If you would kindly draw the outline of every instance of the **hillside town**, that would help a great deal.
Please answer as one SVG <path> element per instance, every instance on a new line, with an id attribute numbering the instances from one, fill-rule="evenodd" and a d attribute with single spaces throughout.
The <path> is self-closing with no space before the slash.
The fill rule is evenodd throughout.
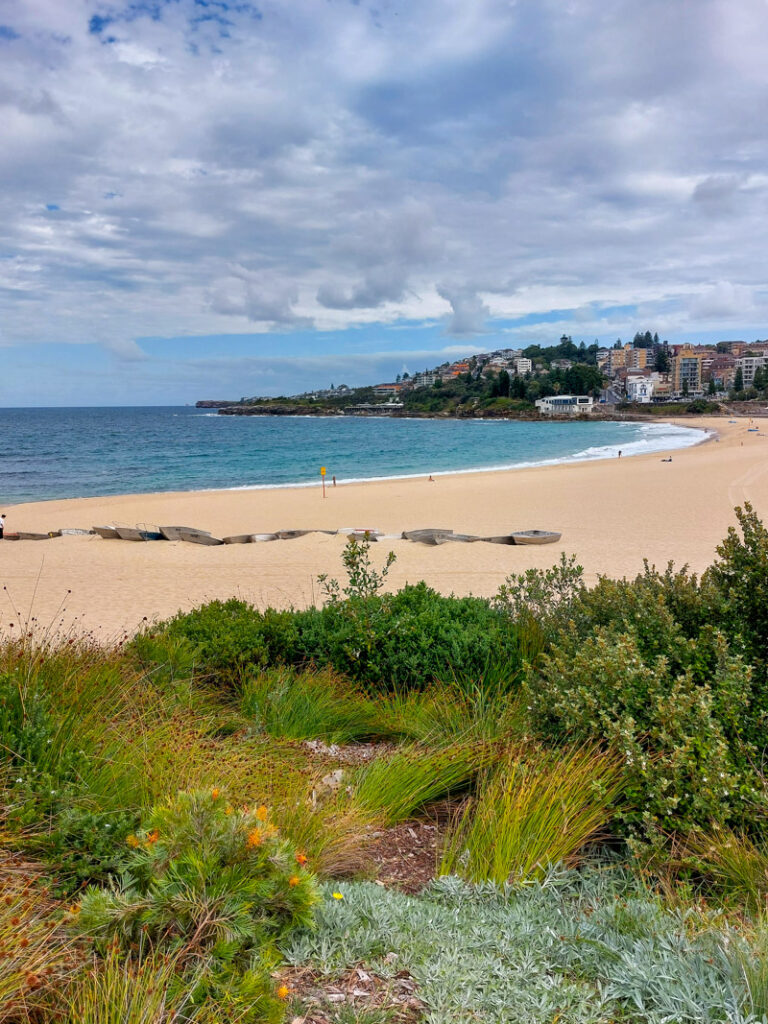
<path id="1" fill-rule="evenodd" d="M 525 415 L 526 411 L 542 416 L 608 414 L 614 409 L 635 406 L 658 407 L 676 403 L 687 406 L 694 402 L 747 401 L 761 397 L 768 386 L 768 341 L 722 340 L 713 345 L 671 344 L 648 331 L 635 334 L 632 342 L 623 343 L 619 338 L 611 348 L 575 342 L 564 334 L 556 345 L 498 349 L 411 373 L 405 369 L 392 380 L 358 388 L 343 384 L 287 397 L 242 398 L 239 402 L 199 402 L 198 406 L 215 407 L 228 414 L 284 414 L 329 411 L 346 415 Z"/>
<path id="2" fill-rule="evenodd" d="M 671 344 L 648 332 L 636 335 L 631 343 L 616 342 L 612 348 L 577 346 L 564 334 L 553 350 L 531 346 L 525 349 L 500 349 L 411 374 L 405 372 L 394 380 L 372 386 L 375 399 L 396 400 L 416 390 L 441 386 L 462 378 L 500 380 L 499 396 L 524 397 L 514 381 L 525 381 L 525 393 L 544 411 L 548 411 L 546 399 L 562 394 L 559 377 L 578 365 L 593 365 L 599 372 L 605 385 L 590 396 L 595 403 L 606 405 L 681 402 L 732 394 L 744 398 L 754 397 L 768 385 L 768 342 L 721 341 L 713 345 Z M 352 388 L 342 385 L 300 396 L 304 398 L 326 399 L 354 393 Z M 558 354 L 571 349 L 570 358 Z M 551 358 L 555 348 L 559 357 Z"/>

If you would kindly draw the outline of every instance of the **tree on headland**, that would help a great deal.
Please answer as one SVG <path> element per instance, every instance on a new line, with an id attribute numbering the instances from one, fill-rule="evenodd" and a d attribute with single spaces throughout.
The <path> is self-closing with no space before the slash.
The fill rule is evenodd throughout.
<path id="1" fill-rule="evenodd" d="M 736 371 L 734 381 L 734 391 L 737 393 L 743 392 L 744 388 L 743 372 L 740 366 Z"/>

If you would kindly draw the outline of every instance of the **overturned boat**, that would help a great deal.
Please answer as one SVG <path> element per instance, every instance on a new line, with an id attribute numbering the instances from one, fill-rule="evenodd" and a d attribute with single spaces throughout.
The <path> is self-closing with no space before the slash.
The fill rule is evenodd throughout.
<path id="1" fill-rule="evenodd" d="M 115 527 L 107 526 L 92 526 L 92 532 L 104 539 L 120 539 L 120 535 Z"/>
<path id="2" fill-rule="evenodd" d="M 512 542 L 517 545 L 553 543 L 559 541 L 562 535 L 561 532 L 534 530 L 520 531 L 511 534 Z"/>
<path id="3" fill-rule="evenodd" d="M 186 542 L 207 546 L 214 546 L 223 545 L 224 541 L 218 538 L 213 537 L 210 533 L 192 528 L 185 528 L 178 528 L 179 539 Z"/>

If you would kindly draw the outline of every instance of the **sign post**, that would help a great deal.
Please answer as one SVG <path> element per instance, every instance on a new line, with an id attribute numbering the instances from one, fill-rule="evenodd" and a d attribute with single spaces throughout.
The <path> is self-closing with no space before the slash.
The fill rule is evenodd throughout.
<path id="1" fill-rule="evenodd" d="M 320 471 L 322 482 L 322 484 L 323 498 L 326 498 L 325 487 L 326 467 L 321 465 Z"/>

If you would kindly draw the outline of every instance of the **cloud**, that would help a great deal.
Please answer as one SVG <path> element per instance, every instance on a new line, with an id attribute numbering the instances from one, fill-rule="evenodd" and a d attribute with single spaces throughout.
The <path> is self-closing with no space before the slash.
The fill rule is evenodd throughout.
<path id="1" fill-rule="evenodd" d="M 438 289 L 439 293 L 451 306 L 453 313 L 448 319 L 447 330 L 449 334 L 460 336 L 482 333 L 486 327 L 490 313 L 490 309 L 479 297 L 474 290 L 460 287 L 443 287 Z"/>
<path id="2" fill-rule="evenodd" d="M 644 306 L 677 330 L 709 329 L 763 316 L 761 224 L 768 209 L 768 143 L 764 129 L 768 82 L 760 55 L 768 44 L 768 9 L 762 0 L 724 0 L 570 1 L 424 0 L 417 4 L 307 0 L 219 3 L 209 0 L 81 0 L 6 0 L 0 32 L 0 176 L 0 317 L 4 344 L 123 345 L 132 338 L 279 330 L 283 347 L 298 330 L 350 332 L 362 325 L 441 321 L 449 335 L 468 338 L 514 317 L 580 309 L 572 320 L 549 317 L 560 334 L 589 329 L 591 308 Z"/>

